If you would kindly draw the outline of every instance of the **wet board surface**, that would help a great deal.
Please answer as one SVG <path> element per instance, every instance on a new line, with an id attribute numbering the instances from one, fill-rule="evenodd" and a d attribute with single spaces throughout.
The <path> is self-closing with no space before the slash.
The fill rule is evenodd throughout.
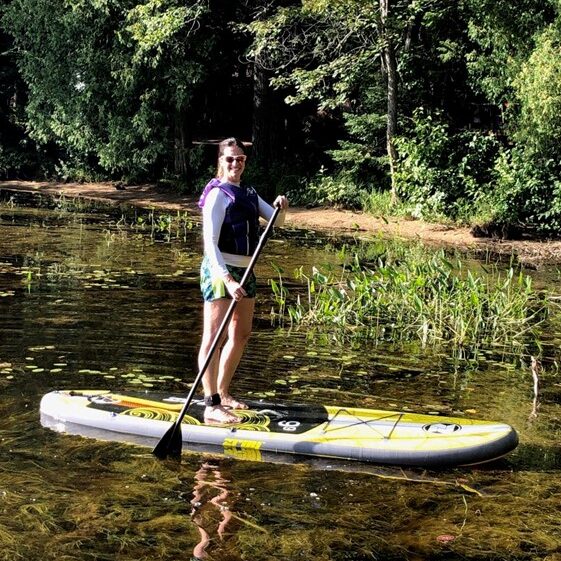
<path id="1" fill-rule="evenodd" d="M 498 422 L 390 411 L 309 404 L 277 403 L 247 400 L 250 409 L 234 411 L 241 421 L 234 425 L 205 425 L 203 419 L 204 405 L 202 400 L 193 400 L 183 420 L 182 434 L 183 442 L 210 445 L 224 451 L 250 451 L 257 457 L 261 452 L 291 454 L 409 466 L 445 467 L 483 463 L 502 457 L 518 445 L 518 435 L 511 426 Z M 41 420 L 43 425 L 61 432 L 75 432 L 68 428 L 78 426 L 153 439 L 156 444 L 177 417 L 184 403 L 184 396 L 152 392 L 114 393 L 108 390 L 68 390 L 49 392 L 41 400 Z"/>

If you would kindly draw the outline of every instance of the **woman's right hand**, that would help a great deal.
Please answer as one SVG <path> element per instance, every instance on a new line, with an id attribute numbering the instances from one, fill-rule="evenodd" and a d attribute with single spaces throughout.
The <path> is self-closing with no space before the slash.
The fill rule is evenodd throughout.
<path id="1" fill-rule="evenodd" d="M 244 289 L 235 279 L 231 278 L 232 279 L 225 279 L 225 284 L 229 294 L 234 300 L 238 301 L 248 295 Z"/>

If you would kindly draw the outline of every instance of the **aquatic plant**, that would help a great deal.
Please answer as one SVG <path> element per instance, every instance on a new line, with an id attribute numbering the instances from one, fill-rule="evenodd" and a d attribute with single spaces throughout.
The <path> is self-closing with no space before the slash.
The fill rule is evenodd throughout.
<path id="1" fill-rule="evenodd" d="M 309 274 L 300 267 L 294 275 L 305 287 L 305 293 L 298 293 L 288 305 L 289 292 L 284 285 L 282 276 L 271 284 L 278 309 L 274 315 L 284 321 L 286 314 L 292 325 L 328 325 L 334 328 L 333 335 L 340 339 L 356 338 L 402 340 L 420 338 L 423 344 L 440 341 L 449 341 L 461 345 L 484 341 L 490 343 L 521 339 L 527 335 L 535 335 L 540 325 L 548 317 L 549 305 L 547 298 L 533 288 L 532 278 L 512 266 L 503 271 L 496 265 L 483 268 L 480 274 L 467 269 L 459 259 L 454 263 L 447 259 L 442 250 L 428 254 L 412 250 L 399 256 L 387 253 L 372 261 L 363 261 L 356 255 L 338 271 L 332 267 L 324 270 L 314 267 Z"/>
<path id="2" fill-rule="evenodd" d="M 136 229 L 144 230 L 149 229 L 151 239 L 164 239 L 164 241 L 169 242 L 173 239 L 186 241 L 191 230 L 195 227 L 195 223 L 191 216 L 186 212 L 177 211 L 175 215 L 168 213 L 157 212 L 153 209 L 147 214 L 138 214 L 130 225 Z M 127 223 L 123 216 L 120 222 Z"/>
<path id="3" fill-rule="evenodd" d="M 93 199 L 89 199 L 78 196 L 68 196 L 61 192 L 58 195 L 48 196 L 44 198 L 39 194 L 39 206 L 45 206 L 48 208 L 54 207 L 55 210 L 64 213 L 72 213 L 93 212 L 97 210 L 109 208 L 108 204 L 101 201 L 97 201 Z"/>

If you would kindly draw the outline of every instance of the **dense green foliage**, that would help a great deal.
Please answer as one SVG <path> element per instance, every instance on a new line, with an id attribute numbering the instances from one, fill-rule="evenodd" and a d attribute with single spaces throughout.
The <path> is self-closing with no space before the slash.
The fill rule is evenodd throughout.
<path id="1" fill-rule="evenodd" d="M 217 0 L 65 0 L 2 0 L 0 8 L 0 177 L 49 177 L 78 180 L 171 181 L 185 188 L 199 189 L 201 178 L 207 177 L 214 160 L 213 140 L 233 134 L 254 143 L 249 176 L 261 184 L 267 195 L 289 190 L 294 201 L 357 207 L 380 213 L 403 212 L 424 218 L 459 221 L 477 226 L 480 232 L 561 235 L 561 117 L 561 75 L 558 62 L 561 52 L 561 17 L 558 0 L 517 0 L 508 8 L 490 0 L 378 0 L 284 0 L 224 3 Z M 390 206 L 382 193 L 392 191 Z"/>
<path id="2" fill-rule="evenodd" d="M 398 139 L 398 148 L 402 157 L 397 173 L 397 183 L 400 194 L 411 203 L 413 215 L 420 217 L 446 216 L 456 219 L 465 219 L 474 208 L 482 209 L 485 205 L 494 182 L 493 166 L 501 147 L 494 135 L 475 130 L 463 130 L 452 133 L 449 125 L 438 113 L 426 115 L 421 111 L 416 111 L 413 116 L 414 123 L 409 136 Z"/>
<path id="3" fill-rule="evenodd" d="M 197 37 L 197 20 L 203 17 L 205 10 L 202 2 L 186 7 L 179 2 L 162 2 L 155 0 L 139 6 L 132 2 L 98 1 L 94 2 L 34 0 L 9 4 L 4 23 L 16 37 L 21 73 L 29 89 L 29 99 L 26 108 L 29 136 L 42 145 L 53 145 L 58 153 L 55 162 L 62 177 L 80 177 L 83 172 L 95 172 L 137 178 L 150 171 L 158 160 L 174 153 L 170 130 L 177 115 L 188 108 L 194 91 L 205 78 L 205 42 Z"/>

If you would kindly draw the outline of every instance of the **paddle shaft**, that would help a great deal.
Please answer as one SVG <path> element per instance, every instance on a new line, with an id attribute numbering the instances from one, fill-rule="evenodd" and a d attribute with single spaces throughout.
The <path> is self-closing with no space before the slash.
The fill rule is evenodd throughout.
<path id="1" fill-rule="evenodd" d="M 203 364 L 198 373 L 192 385 L 185 402 L 177 418 L 172 426 L 164 435 L 152 452 L 159 458 L 164 458 L 171 454 L 175 456 L 180 455 L 182 442 L 181 435 L 181 423 L 190 405 L 194 395 L 209 365 L 220 342 L 224 332 L 230 321 L 237 303 L 236 299 L 233 299 L 223 319 Z M 274 211 L 272 216 L 259 240 L 258 244 L 249 264 L 240 282 L 240 286 L 244 287 L 247 280 L 253 271 L 253 269 L 279 213 L 281 209 L 278 205 Z"/>

